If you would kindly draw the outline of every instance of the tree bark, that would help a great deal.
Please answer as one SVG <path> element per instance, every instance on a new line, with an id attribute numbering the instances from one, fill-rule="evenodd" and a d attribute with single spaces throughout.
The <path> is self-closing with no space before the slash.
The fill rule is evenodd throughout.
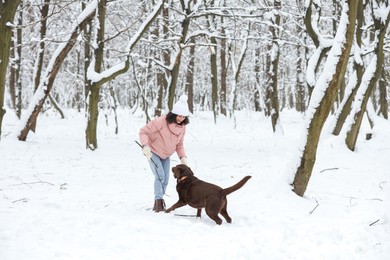
<path id="1" fill-rule="evenodd" d="M 189 58 L 188 67 L 186 75 L 186 83 L 185 90 L 187 94 L 188 92 L 188 106 L 191 113 L 193 113 L 194 109 L 194 82 L 195 62 L 195 40 L 193 37 L 190 42 L 191 46 L 190 47 L 190 51 Z"/>
<path id="2" fill-rule="evenodd" d="M 9 89 L 11 101 L 11 108 L 14 109 L 16 108 L 16 85 L 15 80 L 16 82 L 16 75 L 15 77 L 16 72 L 15 57 L 16 57 L 15 52 L 16 54 L 16 49 L 14 45 L 15 45 L 13 40 L 11 40 L 10 47 L 10 55 L 9 53 L 10 60 L 9 64 L 10 69 L 9 78 Z M 11 36 L 11 39 L 15 37 L 13 36 Z M 14 35 L 14 32 L 12 32 L 12 35 Z"/>
<path id="3" fill-rule="evenodd" d="M 93 82 L 89 80 L 88 83 L 89 94 L 88 95 L 88 116 L 86 132 L 86 147 L 92 150 L 98 149 L 97 138 L 97 127 L 99 112 L 99 100 L 100 86 L 101 86 L 100 82 Z M 100 73 L 102 70 L 104 54 L 104 42 L 105 28 L 106 6 L 107 5 L 106 0 L 99 0 L 98 9 L 98 15 L 97 34 L 95 39 L 95 43 L 97 47 L 94 51 L 93 59 L 94 61 L 94 72 Z"/>
<path id="4" fill-rule="evenodd" d="M 217 53 L 217 42 L 214 36 L 210 38 L 211 43 L 210 50 L 211 50 L 210 57 L 210 72 L 211 76 L 212 94 L 212 107 L 214 118 L 214 122 L 216 122 L 217 117 L 219 108 L 218 107 L 218 74 Z"/>
<path id="5" fill-rule="evenodd" d="M 16 30 L 16 55 L 17 53 L 16 66 L 15 76 L 16 86 L 16 114 L 19 119 L 21 118 L 22 108 L 22 68 L 21 64 L 22 58 L 22 34 L 23 14 L 23 10 L 20 10 L 18 14 L 18 26 Z M 20 5 L 22 9 L 23 7 L 23 1 L 21 1 Z"/>
<path id="6" fill-rule="evenodd" d="M 299 112 L 305 113 L 306 109 L 306 95 L 304 77 L 305 79 L 304 70 L 306 59 L 306 46 L 297 45 L 296 48 L 297 57 L 296 66 L 296 78 L 295 101 L 295 109 Z M 305 44 L 306 38 L 306 34 L 303 29 L 304 25 L 304 16 L 298 16 L 296 26 L 295 25 L 298 38 Z M 304 4 L 302 0 L 297 1 L 298 10 L 304 9 Z"/>
<path id="7" fill-rule="evenodd" d="M 93 80 L 88 75 L 88 80 L 90 81 L 88 117 L 86 132 L 86 145 L 87 149 L 94 150 L 98 148 L 97 137 L 97 127 L 99 112 L 99 97 L 100 87 L 104 84 L 122 74 L 128 71 L 130 59 L 130 54 L 134 47 L 141 38 L 142 36 L 152 24 L 161 11 L 165 1 L 161 0 L 156 6 L 149 18 L 143 22 L 143 24 L 135 35 L 130 41 L 128 49 L 128 55 L 126 61 L 122 64 L 108 73 L 106 73 L 99 79 L 94 78 Z M 98 74 L 100 77 L 99 73 L 102 67 L 104 50 L 104 25 L 106 0 L 101 0 L 99 8 L 99 27 L 97 41 L 98 47 L 95 52 L 94 57 L 94 64 L 90 64 L 88 74 Z M 94 65 L 93 68 L 90 66 Z"/>
<path id="8" fill-rule="evenodd" d="M 221 22 L 222 26 L 221 31 L 221 35 L 222 37 L 220 43 L 221 48 L 220 51 L 220 64 L 221 70 L 220 95 L 219 93 L 220 99 L 220 108 L 221 114 L 227 116 L 227 70 L 228 70 L 226 57 L 227 43 L 224 25 L 224 21 L 222 16 L 221 18 Z"/>
<path id="9" fill-rule="evenodd" d="M 172 110 L 174 101 L 175 93 L 179 75 L 180 68 L 183 49 L 183 47 L 186 41 L 188 30 L 189 32 L 190 18 L 186 16 L 191 13 L 191 6 L 190 8 L 191 0 L 186 3 L 185 2 L 187 1 L 181 0 L 180 0 L 182 8 L 186 15 L 181 23 L 182 31 L 181 29 L 181 34 L 178 47 L 179 49 L 176 54 L 175 60 L 173 66 L 173 68 L 171 72 L 171 78 L 169 86 L 168 101 L 168 107 L 170 111 Z"/>
<path id="10" fill-rule="evenodd" d="M 311 100 L 308 113 L 309 117 L 305 143 L 299 165 L 296 171 L 293 183 L 293 190 L 298 196 L 303 196 L 307 188 L 316 159 L 317 148 L 322 129 L 332 107 L 343 79 L 348 62 L 355 29 L 357 9 L 357 1 L 353 0 L 343 0 L 343 12 L 341 20 L 345 23 L 340 23 L 337 34 L 322 74 L 317 82 L 313 92 L 318 100 Z"/>
<path id="11" fill-rule="evenodd" d="M 64 43 L 59 46 L 57 50 L 59 51 L 56 55 L 52 57 L 49 67 L 46 72 L 45 79 L 41 83 L 34 95 L 38 100 L 35 104 L 30 104 L 29 113 L 27 116 L 27 120 L 23 121 L 23 127 L 18 136 L 19 141 L 25 141 L 32 126 L 35 122 L 42 108 L 45 101 L 48 96 L 53 85 L 57 74 L 64 60 L 69 52 L 73 47 L 77 41 L 80 31 L 82 31 L 92 18 L 93 20 L 95 9 L 94 11 L 89 13 L 85 16 L 83 16 L 83 20 L 78 23 L 73 29 L 68 39 Z"/>
<path id="12" fill-rule="evenodd" d="M 278 66 L 280 53 L 279 46 L 279 38 L 280 14 L 277 12 L 275 12 L 274 17 L 271 22 L 272 24 L 269 29 L 272 36 L 272 40 L 268 47 L 267 63 L 269 67 L 267 69 L 267 83 L 266 90 L 268 114 L 271 116 L 271 120 L 273 132 L 276 132 L 278 121 L 279 123 L 279 111 L 278 88 Z M 281 8 L 281 2 L 278 0 L 274 0 L 274 8 L 277 10 Z"/>
<path id="13" fill-rule="evenodd" d="M 326 46 L 324 42 L 320 40 L 324 37 L 320 37 L 317 33 L 318 33 L 316 29 L 319 18 L 320 20 L 320 15 L 318 15 L 318 20 L 316 21 L 314 21 L 316 24 L 314 27 L 313 24 L 313 16 L 312 18 L 313 10 L 314 6 L 319 14 L 320 12 L 321 8 L 312 0 L 310 0 L 305 16 L 304 21 L 306 28 L 308 34 L 314 43 L 316 47 L 314 53 L 310 58 L 308 62 L 306 77 L 307 84 L 308 88 L 308 97 L 310 101 L 310 99 L 313 89 L 316 83 L 316 75 L 319 69 L 321 62 L 325 57 L 327 52 L 330 50 L 330 46 Z"/>
<path id="14" fill-rule="evenodd" d="M 34 76 L 34 92 L 37 90 L 40 84 L 40 80 L 42 73 L 43 64 L 45 48 L 45 40 L 47 28 L 47 22 L 48 14 L 49 10 L 50 0 L 45 0 L 41 9 L 40 32 L 40 41 L 38 49 L 36 62 L 35 65 L 36 69 L 36 73 Z M 31 129 L 34 133 L 36 130 L 37 120 L 37 118 L 33 124 L 32 123 Z"/>
<path id="15" fill-rule="evenodd" d="M 156 76 L 157 92 L 157 102 L 154 113 L 155 116 L 158 117 L 162 115 L 163 107 L 164 93 L 166 92 L 168 85 L 167 77 L 169 77 L 169 71 L 165 67 L 169 66 L 170 56 L 168 51 L 164 50 L 160 52 L 164 65 L 164 67 L 159 70 Z M 160 37 L 166 40 L 169 36 L 169 27 L 168 23 L 169 17 L 169 8 L 163 8 L 162 15 L 163 18 L 161 22 L 160 26 L 157 26 L 155 34 L 160 38 Z M 162 28 L 162 36 L 160 33 L 159 27 Z"/>
<path id="16" fill-rule="evenodd" d="M 255 85 L 256 83 L 254 94 L 254 98 L 255 110 L 256 112 L 260 112 L 262 110 L 261 101 L 261 81 L 262 83 L 261 76 L 261 69 L 260 62 L 261 64 L 260 57 L 261 51 L 259 46 L 258 45 L 255 49 L 255 55 L 256 59 L 254 68 L 255 78 Z"/>
<path id="17" fill-rule="evenodd" d="M 380 77 L 382 71 L 384 59 L 384 40 L 386 32 L 390 19 L 390 13 L 387 9 L 387 16 L 386 21 L 382 21 L 382 17 L 375 14 L 379 11 L 373 8 L 372 13 L 373 18 L 374 16 L 375 37 L 376 45 L 374 51 L 374 55 L 369 66 L 363 76 L 362 83 L 360 84 L 358 92 L 355 100 L 352 117 L 353 117 L 353 123 L 347 131 L 345 142 L 348 148 L 353 151 L 355 150 L 357 138 L 359 133 L 364 114 L 366 110 L 367 104 L 371 94 L 377 82 Z M 378 9 L 383 7 L 379 6 Z"/>
<path id="18" fill-rule="evenodd" d="M 386 119 L 388 119 L 388 113 L 389 107 L 387 93 L 387 85 L 386 72 L 383 68 L 381 78 L 379 83 L 380 101 L 379 100 L 380 104 L 379 114 L 380 114 Z"/>
<path id="19" fill-rule="evenodd" d="M 358 7 L 357 19 L 356 36 L 356 45 L 354 63 L 353 70 L 353 74 L 350 80 L 355 76 L 356 80 L 352 81 L 353 86 L 348 85 L 348 87 L 343 100 L 339 108 L 339 111 L 336 112 L 336 122 L 333 131 L 332 130 L 333 135 L 339 135 L 341 131 L 346 119 L 351 111 L 352 107 L 352 103 L 362 79 L 364 71 L 364 66 L 363 61 L 361 55 L 362 39 L 364 16 L 363 0 L 359 0 Z"/>
<path id="20" fill-rule="evenodd" d="M 3 118 L 6 112 L 4 108 L 5 86 L 7 71 L 8 66 L 11 43 L 12 32 L 13 28 L 8 25 L 8 23 L 13 23 L 15 14 L 18 6 L 21 0 L 2 0 L 0 3 L 0 56 L 0 118 L 0 138 L 1 140 L 2 128 L 2 124 Z"/>
<path id="21" fill-rule="evenodd" d="M 83 31 L 83 36 L 85 40 L 84 43 L 84 97 L 85 109 L 85 113 L 88 114 L 89 107 L 88 101 L 88 97 L 90 89 L 90 84 L 88 80 L 87 71 L 89 67 L 91 60 L 92 50 L 91 52 L 92 31 L 93 28 L 92 23 L 92 18 L 87 25 L 85 27 Z M 86 4 L 82 1 L 82 10 L 86 9 Z"/>

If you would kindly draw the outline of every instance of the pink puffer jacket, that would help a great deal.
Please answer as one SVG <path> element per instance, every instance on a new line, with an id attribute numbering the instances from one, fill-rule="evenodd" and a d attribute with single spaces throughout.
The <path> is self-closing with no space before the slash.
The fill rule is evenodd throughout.
<path id="1" fill-rule="evenodd" d="M 166 114 L 151 121 L 140 129 L 139 135 L 141 144 L 149 146 L 154 153 L 158 155 L 161 159 L 165 159 L 169 157 L 176 151 L 179 158 L 186 157 L 186 155 L 183 143 L 184 137 L 186 130 L 186 125 L 179 125 L 175 123 L 168 124 L 166 120 Z"/>

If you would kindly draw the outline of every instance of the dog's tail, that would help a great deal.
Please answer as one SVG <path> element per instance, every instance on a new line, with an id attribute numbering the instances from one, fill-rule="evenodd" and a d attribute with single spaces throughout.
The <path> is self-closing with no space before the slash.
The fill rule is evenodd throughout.
<path id="1" fill-rule="evenodd" d="M 251 177 L 252 176 L 247 176 L 245 177 L 240 181 L 234 185 L 228 188 L 222 190 L 222 194 L 226 196 L 227 195 L 228 195 L 233 192 L 241 188 Z"/>

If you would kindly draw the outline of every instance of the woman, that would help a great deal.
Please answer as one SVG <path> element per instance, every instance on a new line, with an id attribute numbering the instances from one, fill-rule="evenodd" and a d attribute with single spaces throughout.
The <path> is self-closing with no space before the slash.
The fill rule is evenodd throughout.
<path id="1" fill-rule="evenodd" d="M 178 101 L 174 105 L 172 111 L 153 120 L 140 129 L 139 135 L 144 154 L 148 160 L 152 171 L 155 177 L 154 184 L 154 198 L 155 200 L 153 210 L 156 212 L 165 211 L 165 203 L 163 199 L 169 179 L 170 171 L 170 157 L 175 151 L 181 160 L 181 164 L 187 164 L 187 158 L 184 147 L 183 142 L 186 130 L 186 126 L 189 122 L 188 116 L 191 114 L 188 108 L 187 99 L 187 95 L 182 95 Z"/>

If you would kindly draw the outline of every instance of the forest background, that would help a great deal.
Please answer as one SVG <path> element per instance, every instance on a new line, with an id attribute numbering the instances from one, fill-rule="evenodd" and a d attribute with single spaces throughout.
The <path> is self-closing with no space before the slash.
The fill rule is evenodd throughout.
<path id="1" fill-rule="evenodd" d="M 235 120 L 235 111 L 247 109 L 260 112 L 269 118 L 274 132 L 281 131 L 279 113 L 282 109 L 292 109 L 306 114 L 307 134 L 303 141 L 293 185 L 295 193 L 303 197 L 313 168 L 319 138 L 324 124 L 330 114 L 334 115 L 333 134 L 338 135 L 343 131 L 347 147 L 354 151 L 363 116 L 367 116 L 373 128 L 377 116 L 388 118 L 388 100 L 389 32 L 390 8 L 387 0 L 357 1 L 321 1 L 317 0 L 295 1 L 215 1 L 186 0 L 174 1 L 108 1 L 2 0 L 0 5 L 0 100 L 2 109 L 0 115 L 0 133 L 4 132 L 1 123 L 6 111 L 17 114 L 21 122 L 17 134 L 18 140 L 25 141 L 30 131 L 39 131 L 39 115 L 50 109 L 55 109 L 63 116 L 63 109 L 74 109 L 86 115 L 86 149 L 98 149 L 97 124 L 100 112 L 122 108 L 145 111 L 146 122 L 171 109 L 174 102 L 182 93 L 188 94 L 191 111 L 212 111 L 216 123 L 221 115 Z"/>

